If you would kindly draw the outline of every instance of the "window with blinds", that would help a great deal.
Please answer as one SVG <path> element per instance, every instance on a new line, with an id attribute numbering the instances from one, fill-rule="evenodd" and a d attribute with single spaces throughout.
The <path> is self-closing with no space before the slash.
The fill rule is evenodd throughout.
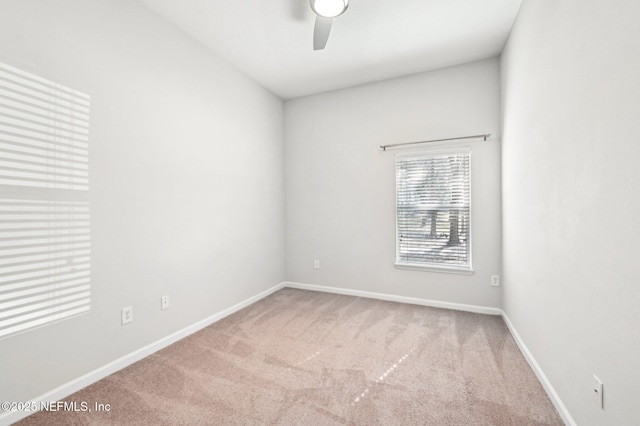
<path id="1" fill-rule="evenodd" d="M 90 311 L 90 262 L 91 242 L 90 209 L 88 198 L 89 180 L 89 133 L 90 99 L 88 95 L 0 62 L 0 338 Z"/>
<path id="2" fill-rule="evenodd" d="M 396 265 L 438 268 L 465 271 L 471 271 L 471 211 L 470 188 L 470 149 L 433 153 L 396 157 L 396 214 L 397 228 Z"/>

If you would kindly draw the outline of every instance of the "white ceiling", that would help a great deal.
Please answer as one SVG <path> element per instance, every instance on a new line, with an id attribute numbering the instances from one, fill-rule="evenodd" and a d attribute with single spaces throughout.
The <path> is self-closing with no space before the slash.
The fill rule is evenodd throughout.
<path id="1" fill-rule="evenodd" d="M 501 52 L 522 0 L 350 0 L 348 11 L 334 20 L 332 31 L 325 50 L 313 52 L 312 41 L 315 16 L 311 10 L 307 0 L 139 0 L 144 4 L 168 20 L 277 95 L 286 99 L 444 67 L 496 56 Z"/>

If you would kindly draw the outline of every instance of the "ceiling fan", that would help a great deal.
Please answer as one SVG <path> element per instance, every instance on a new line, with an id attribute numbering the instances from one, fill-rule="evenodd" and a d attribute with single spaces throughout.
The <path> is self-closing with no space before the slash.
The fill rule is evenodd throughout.
<path id="1" fill-rule="evenodd" d="M 349 0 L 310 0 L 310 4 L 311 8 L 316 15 L 313 40 L 313 46 L 314 50 L 321 50 L 325 48 L 331 29 L 333 18 L 337 17 L 345 12 L 348 6 Z"/>

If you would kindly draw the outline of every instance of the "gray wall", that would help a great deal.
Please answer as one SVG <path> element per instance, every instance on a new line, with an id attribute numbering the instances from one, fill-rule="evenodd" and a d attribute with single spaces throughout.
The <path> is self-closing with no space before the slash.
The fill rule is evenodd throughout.
<path id="1" fill-rule="evenodd" d="M 500 126 L 499 63 L 496 58 L 460 66 L 293 100 L 285 102 L 286 250 L 287 277 L 289 281 L 458 303 L 497 307 L 501 306 L 500 288 L 490 287 L 490 275 L 500 272 L 500 164 L 498 135 Z M 492 140 L 471 142 L 472 158 L 473 257 L 475 272 L 472 276 L 395 269 L 395 187 L 394 152 L 380 152 L 378 145 L 475 134 L 494 133 Z M 320 260 L 321 269 L 313 269 L 314 258 Z"/>
<path id="2" fill-rule="evenodd" d="M 590 0 L 537 1 L 525 0 L 502 59 L 503 101 L 503 223 L 504 309 L 578 425 L 637 425 L 640 418 L 640 342 L 638 325 L 640 321 L 640 228 L 636 222 L 640 216 L 640 177 L 638 136 L 640 132 L 640 36 L 637 19 L 640 15 L 640 3 L 635 0 L 600 1 Z M 604 383 L 604 410 L 599 409 L 592 398 L 592 377 L 595 373 Z"/>
<path id="3" fill-rule="evenodd" d="M 43 1 L 3 0 L 0 15 L 0 60 L 92 95 L 90 154 L 92 221 L 92 311 L 87 315 L 0 340 L 0 401 L 26 401 L 284 281 L 283 105 L 280 100 L 233 69 L 138 4 L 127 0 L 71 0 Z M 120 308 L 134 306 L 134 323 L 120 326 Z M 160 296 L 170 294 L 172 308 L 160 312 Z"/>

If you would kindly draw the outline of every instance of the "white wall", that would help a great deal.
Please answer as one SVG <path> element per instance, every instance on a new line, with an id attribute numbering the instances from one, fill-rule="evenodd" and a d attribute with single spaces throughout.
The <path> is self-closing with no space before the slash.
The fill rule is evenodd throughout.
<path id="1" fill-rule="evenodd" d="M 640 33 L 637 20 L 640 15 L 640 3 L 635 0 L 579 0 L 539 1 L 525 0 L 502 59 L 503 101 L 503 221 L 504 309 L 578 425 L 632 425 L 640 422 L 640 286 L 640 228 L 637 221 L 640 216 L 640 143 Z M 594 373 L 604 382 L 604 410 L 599 409 L 592 398 L 591 379 Z"/>
<path id="2" fill-rule="evenodd" d="M 92 95 L 90 155 L 92 219 L 92 311 L 87 315 L 0 340 L 0 401 L 25 401 L 284 281 L 283 109 L 281 101 L 135 2 L 126 0 L 5 0 L 0 7 L 0 60 Z M 120 326 L 120 308 L 133 304 L 135 322 Z M 160 312 L 160 295 L 171 295 L 171 309 Z"/>
<path id="3" fill-rule="evenodd" d="M 302 98 L 285 102 L 286 253 L 287 277 L 289 281 L 491 307 L 501 307 L 500 288 L 490 287 L 490 275 L 500 272 L 500 169 L 498 133 L 500 125 L 499 64 L 497 58 L 451 68 Z M 495 135 L 491 140 L 471 142 L 472 149 L 473 257 L 475 272 L 472 276 L 395 269 L 395 185 L 394 152 L 380 152 L 378 145 L 476 134 L 491 133 Z M 313 259 L 321 260 L 321 269 L 313 269 Z"/>

